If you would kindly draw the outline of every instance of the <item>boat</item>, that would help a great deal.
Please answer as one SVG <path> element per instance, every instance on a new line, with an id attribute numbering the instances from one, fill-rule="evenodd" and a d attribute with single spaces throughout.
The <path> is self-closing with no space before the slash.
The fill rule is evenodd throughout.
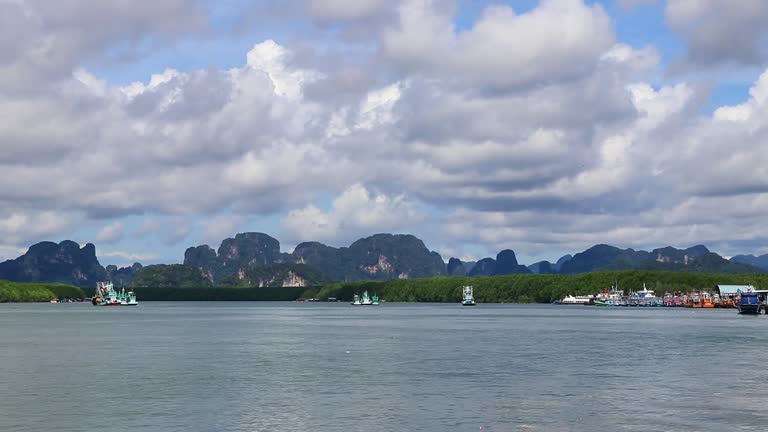
<path id="1" fill-rule="evenodd" d="M 54 298 L 50 300 L 50 303 L 59 303 L 59 299 L 55 298 Z"/>
<path id="2" fill-rule="evenodd" d="M 630 295 L 629 301 L 632 306 L 650 307 L 654 307 L 659 305 L 660 303 L 659 299 L 655 295 L 654 291 L 647 289 L 644 282 L 642 291 L 635 292 Z"/>
<path id="3" fill-rule="evenodd" d="M 701 308 L 703 307 L 703 303 L 701 298 L 701 294 L 698 292 L 694 292 L 692 296 L 691 303 L 693 308 Z"/>
<path id="4" fill-rule="evenodd" d="M 594 296 L 588 295 L 590 296 L 575 296 L 568 295 L 562 300 L 561 300 L 560 304 L 567 305 L 591 305 L 595 302 Z"/>
<path id="5" fill-rule="evenodd" d="M 115 290 L 111 282 L 97 282 L 96 292 L 91 301 L 94 306 L 137 306 L 138 304 L 135 293 L 131 291 L 126 292 L 123 288 L 119 293 Z"/>
<path id="6" fill-rule="evenodd" d="M 747 314 L 756 315 L 760 314 L 763 309 L 763 305 L 760 300 L 758 293 L 750 292 L 741 293 L 739 301 L 737 305 L 739 314 Z"/>
<path id="7" fill-rule="evenodd" d="M 354 294 L 352 305 L 379 305 L 379 297 L 375 295 L 373 297 L 369 297 L 368 292 L 365 290 L 361 296 Z"/>
<path id="8" fill-rule="evenodd" d="M 474 306 L 477 304 L 476 303 L 473 296 L 473 287 L 471 286 L 464 286 L 463 289 L 463 298 L 461 302 L 462 307 L 463 306 Z"/>
<path id="9" fill-rule="evenodd" d="M 617 285 L 612 285 L 610 291 L 607 289 L 602 293 L 598 294 L 594 299 L 594 306 L 621 306 L 623 299 L 623 291 L 617 289 Z"/>
<path id="10" fill-rule="evenodd" d="M 703 297 L 702 306 L 704 308 L 714 308 L 715 306 L 712 299 L 708 293 L 703 293 Z"/>

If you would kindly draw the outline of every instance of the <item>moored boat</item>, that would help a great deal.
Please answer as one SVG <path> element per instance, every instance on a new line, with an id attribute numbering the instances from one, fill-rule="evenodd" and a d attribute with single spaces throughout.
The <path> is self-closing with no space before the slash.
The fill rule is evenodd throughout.
<path id="1" fill-rule="evenodd" d="M 702 306 L 704 308 L 713 308 L 715 307 L 714 303 L 712 299 L 708 293 L 703 293 Z"/>
<path id="2" fill-rule="evenodd" d="M 591 295 L 587 296 L 574 296 L 568 295 L 561 300 L 560 304 L 567 305 L 590 305 L 594 304 L 595 300 L 594 296 Z"/>
<path id="3" fill-rule="evenodd" d="M 462 306 L 474 306 L 477 304 L 476 303 L 473 296 L 473 287 L 471 286 L 464 286 L 463 289 L 463 297 L 461 303 Z"/>
<path id="4" fill-rule="evenodd" d="M 746 293 L 741 293 L 739 301 L 737 305 L 739 314 L 748 314 L 755 315 L 760 314 L 763 309 L 763 305 L 760 300 L 758 293 L 750 292 L 744 292 Z"/>

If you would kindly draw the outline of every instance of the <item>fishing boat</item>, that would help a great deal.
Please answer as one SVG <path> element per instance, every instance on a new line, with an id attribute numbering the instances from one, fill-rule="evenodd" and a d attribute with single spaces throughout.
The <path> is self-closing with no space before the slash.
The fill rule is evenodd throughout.
<path id="1" fill-rule="evenodd" d="M 463 306 L 474 306 L 477 304 L 476 303 L 473 296 L 473 287 L 471 286 L 464 286 L 463 289 L 463 298 L 461 302 L 462 307 Z"/>
<path id="2" fill-rule="evenodd" d="M 115 290 L 111 282 L 98 282 L 95 294 L 91 301 L 94 306 L 137 306 L 138 304 L 135 293 L 131 291 L 126 292 L 124 288 L 119 292 Z"/>
<path id="3" fill-rule="evenodd" d="M 623 291 L 617 289 L 617 285 L 612 285 L 610 291 L 607 289 L 602 293 L 598 294 L 594 299 L 594 306 L 621 306 L 623 299 Z"/>
<path id="4" fill-rule="evenodd" d="M 690 307 L 695 308 L 701 308 L 703 307 L 703 303 L 701 299 L 701 296 L 699 292 L 693 292 L 689 300 Z"/>
<path id="5" fill-rule="evenodd" d="M 739 314 L 746 314 L 757 315 L 761 313 L 763 306 L 759 298 L 758 293 L 750 292 L 741 293 L 739 301 L 737 305 Z"/>
<path id="6" fill-rule="evenodd" d="M 369 296 L 367 291 L 364 291 L 364 292 L 361 298 L 361 304 L 364 305 L 372 305 L 373 303 L 372 299 Z"/>
<path id="7" fill-rule="evenodd" d="M 379 297 L 375 295 L 373 297 L 369 297 L 368 291 L 364 291 L 362 295 L 358 296 L 357 294 L 354 295 L 352 305 L 379 305 Z"/>
<path id="8" fill-rule="evenodd" d="M 631 305 L 635 306 L 648 307 L 654 307 L 659 305 L 659 299 L 655 295 L 654 291 L 647 289 L 645 283 L 643 285 L 643 290 L 636 292 L 632 293 L 629 300 Z"/>
<path id="9" fill-rule="evenodd" d="M 703 293 L 702 309 L 703 308 L 714 308 L 715 306 L 711 297 L 708 293 Z"/>

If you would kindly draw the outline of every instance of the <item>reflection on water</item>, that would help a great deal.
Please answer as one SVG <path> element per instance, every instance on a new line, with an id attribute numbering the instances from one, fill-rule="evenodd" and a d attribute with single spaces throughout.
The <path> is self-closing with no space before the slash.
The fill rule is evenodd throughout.
<path id="1" fill-rule="evenodd" d="M 299 303 L 144 303 L 139 308 L 97 308 L 83 304 L 0 305 L 0 430 L 5 431 L 417 431 L 681 431 L 768 430 L 763 393 L 766 378 L 761 366 L 768 360 L 768 317 L 743 317 L 730 310 L 650 309 L 600 309 L 587 307 L 492 305 L 464 308 L 457 305 L 392 304 L 371 308 L 355 308 L 345 304 Z"/>

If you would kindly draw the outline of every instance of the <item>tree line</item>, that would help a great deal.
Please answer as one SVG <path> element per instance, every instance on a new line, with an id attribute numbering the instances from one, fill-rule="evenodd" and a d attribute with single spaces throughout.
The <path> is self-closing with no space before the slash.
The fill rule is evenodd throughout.
<path id="1" fill-rule="evenodd" d="M 65 298 L 74 299 L 84 299 L 84 293 L 82 289 L 70 285 L 50 283 L 23 283 L 0 280 L 0 303 L 13 302 L 46 302 L 56 298 L 61 299 Z"/>
<path id="2" fill-rule="evenodd" d="M 472 284 L 477 302 L 494 303 L 549 303 L 569 295 L 583 295 L 600 293 L 615 286 L 626 293 L 642 290 L 644 286 L 660 295 L 666 292 L 680 292 L 687 293 L 700 290 L 713 291 L 717 285 L 752 285 L 757 289 L 768 289 L 768 274 L 710 274 L 658 271 L 631 270 L 633 271 L 599 272 L 572 275 L 528 274 L 482 277 L 441 277 L 380 281 L 366 281 L 337 283 L 316 287 L 273 287 L 251 288 L 219 287 L 135 287 L 139 301 L 289 301 L 302 297 L 325 299 L 332 297 L 345 301 L 351 301 L 354 295 L 366 291 L 387 301 L 398 302 L 459 302 L 462 296 L 462 286 Z M 84 289 L 60 284 L 0 282 L 0 302 L 19 302 L 48 301 L 53 298 L 80 298 L 93 296 L 94 289 Z"/>

